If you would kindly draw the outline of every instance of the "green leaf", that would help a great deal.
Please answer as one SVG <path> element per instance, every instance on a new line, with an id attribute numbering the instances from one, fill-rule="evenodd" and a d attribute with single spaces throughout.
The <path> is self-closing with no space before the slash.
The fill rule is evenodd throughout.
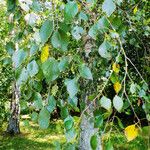
<path id="1" fill-rule="evenodd" d="M 64 15 L 66 22 L 69 22 L 67 23 L 71 22 L 78 12 L 78 7 L 77 3 L 73 1 L 69 1 L 66 5 L 65 8 L 64 12 L 65 10 Z"/>
<path id="2" fill-rule="evenodd" d="M 65 107 L 61 107 L 61 112 L 60 112 L 62 119 L 65 119 L 69 114 L 68 109 Z"/>
<path id="3" fill-rule="evenodd" d="M 73 118 L 70 116 L 68 116 L 64 121 L 65 128 L 66 130 L 70 130 L 73 126 L 74 122 L 73 123 Z"/>
<path id="4" fill-rule="evenodd" d="M 103 17 L 98 20 L 97 25 L 98 30 L 108 29 L 109 25 L 109 23 L 106 18 L 106 17 L 103 16 Z"/>
<path id="5" fill-rule="evenodd" d="M 100 99 L 101 108 L 102 107 L 109 111 L 111 108 L 111 100 L 104 96 Z"/>
<path id="6" fill-rule="evenodd" d="M 66 143 L 63 148 L 63 150 L 76 150 L 76 143 L 72 144 L 73 143 Z M 62 150 L 62 149 L 61 148 L 61 150 Z"/>
<path id="7" fill-rule="evenodd" d="M 112 83 L 114 83 L 115 84 L 118 80 L 118 75 L 115 75 L 117 74 L 113 72 L 110 79 Z"/>
<path id="8" fill-rule="evenodd" d="M 32 9 L 36 12 L 38 12 L 42 10 L 41 8 L 41 4 L 37 1 L 39 0 L 33 0 L 32 7 Z"/>
<path id="9" fill-rule="evenodd" d="M 30 126 L 29 121 L 30 120 L 25 119 L 24 121 L 23 119 L 23 124 L 24 126 L 28 126 L 29 127 Z"/>
<path id="10" fill-rule="evenodd" d="M 90 143 L 92 150 L 96 150 L 98 145 L 98 140 L 97 135 L 93 135 L 90 140 Z"/>
<path id="11" fill-rule="evenodd" d="M 54 141 L 55 150 L 61 150 L 61 145 L 59 141 Z"/>
<path id="12" fill-rule="evenodd" d="M 80 12 L 79 16 L 79 20 L 82 20 L 87 21 L 88 20 L 88 16 L 83 12 Z"/>
<path id="13" fill-rule="evenodd" d="M 108 141 L 105 146 L 105 150 L 114 150 L 113 146 L 111 142 L 112 141 Z"/>
<path id="14" fill-rule="evenodd" d="M 51 42 L 54 48 L 64 51 L 66 51 L 69 43 L 68 35 L 67 37 L 66 33 L 63 33 L 65 32 L 58 30 L 60 31 L 55 31 L 53 34 L 52 39 L 51 37 Z"/>
<path id="15" fill-rule="evenodd" d="M 109 43 L 105 40 L 100 46 L 98 51 L 101 56 L 102 57 L 108 59 L 112 58 L 111 57 L 111 55 L 108 51 L 111 47 Z"/>
<path id="16" fill-rule="evenodd" d="M 55 80 L 59 75 L 59 72 L 58 63 L 54 58 L 50 58 L 42 64 L 42 69 L 45 77 L 48 83 Z"/>
<path id="17" fill-rule="evenodd" d="M 71 32 L 73 37 L 77 40 L 80 40 L 82 36 L 83 32 L 84 34 L 84 29 L 82 28 L 83 27 L 75 26 Z"/>
<path id="18" fill-rule="evenodd" d="M 21 103 L 20 104 L 21 110 L 24 110 L 28 108 L 27 103 L 27 101 L 23 100 L 19 102 Z"/>
<path id="19" fill-rule="evenodd" d="M 39 117 L 38 122 L 41 129 L 47 129 L 49 125 L 50 114 L 46 108 L 44 107 L 43 107 L 40 112 L 39 115 Z"/>
<path id="20" fill-rule="evenodd" d="M 97 24 L 94 24 L 89 30 L 88 35 L 94 39 L 96 40 L 97 35 L 98 33 L 98 29 Z"/>
<path id="21" fill-rule="evenodd" d="M 37 121 L 38 117 L 38 113 L 34 112 L 31 114 L 31 120 L 33 121 Z"/>
<path id="22" fill-rule="evenodd" d="M 138 93 L 141 98 L 145 96 L 146 94 L 145 90 L 141 89 Z"/>
<path id="23" fill-rule="evenodd" d="M 94 125 L 95 128 L 100 128 L 103 124 L 103 116 L 101 115 L 99 116 L 95 116 L 95 120 Z"/>
<path id="24" fill-rule="evenodd" d="M 122 110 L 123 106 L 123 101 L 121 97 L 120 99 L 120 97 L 116 95 L 113 99 L 113 105 L 118 112 L 120 112 Z"/>
<path id="25" fill-rule="evenodd" d="M 75 140 L 76 134 L 75 130 L 76 129 L 72 128 L 71 129 L 66 131 L 65 136 L 66 134 L 66 138 L 68 143 L 74 140 Z"/>
<path id="26" fill-rule="evenodd" d="M 8 42 L 6 45 L 6 50 L 10 56 L 12 56 L 15 50 L 15 46 L 13 42 Z"/>
<path id="27" fill-rule="evenodd" d="M 30 76 L 32 77 L 36 75 L 38 73 L 39 69 L 39 68 L 35 60 L 31 61 L 27 66 L 27 70 Z"/>
<path id="28" fill-rule="evenodd" d="M 16 4 L 16 0 L 7 0 L 7 11 L 9 12 L 13 12 L 15 10 Z"/>
<path id="29" fill-rule="evenodd" d="M 116 7 L 115 2 L 114 4 L 113 0 L 105 0 L 102 5 L 102 11 L 106 13 L 109 18 L 111 14 L 115 11 Z"/>
<path id="30" fill-rule="evenodd" d="M 52 96 L 48 96 L 48 104 L 47 109 L 51 114 L 56 107 L 56 101 L 54 97 Z"/>
<path id="31" fill-rule="evenodd" d="M 70 98 L 72 98 L 77 94 L 78 90 L 77 79 L 75 78 L 73 79 L 66 79 L 65 82 L 66 87 L 67 85 L 67 90 L 69 94 Z"/>
<path id="32" fill-rule="evenodd" d="M 21 72 L 18 79 L 17 80 L 18 85 L 20 86 L 22 84 L 27 82 L 25 81 L 27 81 L 29 76 L 28 73 L 27 69 L 24 67 L 21 71 Z"/>
<path id="33" fill-rule="evenodd" d="M 78 99 L 76 96 L 72 98 L 69 97 L 68 100 L 69 104 L 74 108 L 75 107 L 77 107 Z"/>
<path id="34" fill-rule="evenodd" d="M 79 71 L 80 75 L 84 78 L 93 80 L 93 78 L 90 68 L 88 67 L 84 64 L 83 64 L 79 66 Z"/>
<path id="35" fill-rule="evenodd" d="M 26 52 L 23 50 L 17 50 L 19 51 L 15 51 L 12 57 L 13 63 L 14 61 L 15 68 L 18 68 L 23 62 L 26 58 L 27 56 L 27 52 Z"/>
<path id="36" fill-rule="evenodd" d="M 96 39 L 96 38 L 99 32 L 106 32 L 108 30 L 109 24 L 109 23 L 105 17 L 103 17 L 99 19 L 97 23 L 96 23 L 92 26 L 91 27 L 88 33 L 90 37 L 94 38 L 92 39 Z"/>
<path id="37" fill-rule="evenodd" d="M 43 107 L 43 103 L 41 94 L 37 92 L 35 92 L 34 97 L 34 104 L 35 108 L 39 110 Z"/>
<path id="38" fill-rule="evenodd" d="M 67 57 L 62 57 L 58 65 L 60 72 L 65 71 L 66 67 L 67 68 L 69 64 L 69 58 Z"/>
<path id="39" fill-rule="evenodd" d="M 71 25 L 66 23 L 64 19 L 64 22 L 62 22 L 59 24 L 59 28 L 64 32 L 66 33 L 70 31 L 71 29 Z"/>
<path id="40" fill-rule="evenodd" d="M 34 43 L 35 44 L 32 44 L 30 51 L 30 56 L 34 55 L 35 53 L 36 55 L 36 51 L 37 52 L 39 47 L 38 46 L 38 45 Z"/>
<path id="41" fill-rule="evenodd" d="M 120 119 L 116 116 L 117 120 L 118 120 L 118 124 L 121 129 L 124 129 L 124 126 Z"/>
<path id="42" fill-rule="evenodd" d="M 43 24 L 40 30 L 40 37 L 43 44 L 45 44 L 48 40 L 48 39 L 51 35 L 53 31 L 53 22 L 49 20 L 46 20 Z"/>
<path id="43" fill-rule="evenodd" d="M 132 83 L 130 87 L 130 91 L 133 95 L 136 91 L 136 87 L 137 85 L 133 83 Z"/>

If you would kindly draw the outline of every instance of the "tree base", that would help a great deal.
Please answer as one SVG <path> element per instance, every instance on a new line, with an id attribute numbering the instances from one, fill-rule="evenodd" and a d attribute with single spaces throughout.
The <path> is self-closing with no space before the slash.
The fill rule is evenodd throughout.
<path id="1" fill-rule="evenodd" d="M 12 135 L 17 134 L 21 133 L 20 132 L 19 123 L 18 119 L 10 118 L 9 123 L 7 129 L 7 131 L 6 132 Z"/>

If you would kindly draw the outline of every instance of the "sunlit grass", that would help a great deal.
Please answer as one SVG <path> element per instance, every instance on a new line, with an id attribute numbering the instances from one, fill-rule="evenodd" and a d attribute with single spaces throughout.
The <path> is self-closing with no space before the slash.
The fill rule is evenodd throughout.
<path id="1" fill-rule="evenodd" d="M 28 125 L 23 122 L 20 123 L 21 130 L 21 134 L 14 136 L 10 136 L 5 134 L 1 130 L 0 137 L 0 149 L 3 150 L 42 150 L 51 150 L 55 149 L 55 142 L 58 141 L 62 144 L 65 143 L 65 137 L 63 133 L 63 125 L 62 121 L 58 120 L 60 121 L 50 123 L 50 125 L 48 129 L 44 130 L 40 129 L 38 125 L 37 124 L 30 121 Z M 6 124 L 4 124 L 3 127 L 3 131 L 6 129 Z"/>
<path id="2" fill-rule="evenodd" d="M 22 120 L 20 124 L 21 130 L 21 134 L 14 136 L 10 136 L 2 132 L 6 130 L 6 123 L 4 124 L 2 129 L 0 129 L 0 150 L 55 150 L 55 143 L 58 142 L 63 146 L 65 142 L 66 144 L 66 140 L 64 134 L 63 120 L 51 121 L 49 128 L 45 130 L 40 129 L 37 123 L 35 123 L 31 121 L 28 122 L 29 119 L 25 120 L 25 117 L 24 119 L 25 121 Z M 113 144 L 114 148 L 114 150 L 150 150 L 149 147 L 150 141 L 150 127 L 144 127 L 142 132 L 140 133 L 139 134 L 137 138 L 130 142 L 127 142 L 127 140 L 125 136 L 123 131 L 119 131 L 113 130 L 110 135 L 108 134 L 104 134 L 102 139 L 103 143 L 102 141 L 104 147 L 105 143 L 109 138 Z M 77 125 L 79 130 L 78 122 L 79 118 L 75 118 L 75 125 L 76 127 Z"/>

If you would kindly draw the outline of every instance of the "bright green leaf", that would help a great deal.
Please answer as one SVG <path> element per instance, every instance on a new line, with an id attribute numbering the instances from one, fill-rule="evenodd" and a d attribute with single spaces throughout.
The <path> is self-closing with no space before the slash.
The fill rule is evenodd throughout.
<path id="1" fill-rule="evenodd" d="M 69 58 L 67 57 L 62 57 L 58 65 L 60 71 L 62 72 L 63 71 L 68 67 L 69 63 Z"/>
<path id="2" fill-rule="evenodd" d="M 50 58 L 42 64 L 42 69 L 45 77 L 48 83 L 55 80 L 59 75 L 59 72 L 58 63 L 54 58 Z"/>
<path id="3" fill-rule="evenodd" d="M 69 114 L 68 109 L 65 107 L 61 107 L 61 112 L 60 112 L 62 119 L 68 118 L 67 117 Z"/>
<path id="4" fill-rule="evenodd" d="M 71 22 L 78 12 L 78 7 L 77 3 L 73 1 L 70 1 L 66 4 L 65 9 L 64 15 L 66 22 Z"/>
<path id="5" fill-rule="evenodd" d="M 32 121 L 37 121 L 38 117 L 38 113 L 34 112 L 31 114 L 31 117 Z"/>
<path id="6" fill-rule="evenodd" d="M 103 118 L 100 114 L 99 116 L 95 116 L 94 127 L 97 128 L 101 127 L 103 124 Z"/>
<path id="7" fill-rule="evenodd" d="M 43 103 L 41 94 L 37 92 L 34 94 L 34 104 L 35 108 L 39 110 L 43 107 Z"/>
<path id="8" fill-rule="evenodd" d="M 66 130 L 70 130 L 73 126 L 74 122 L 73 123 L 73 118 L 70 116 L 68 116 L 64 121 L 65 128 Z"/>
<path id="9" fill-rule="evenodd" d="M 89 30 L 88 34 L 90 34 L 88 35 L 94 39 L 96 39 L 98 33 L 98 29 L 97 24 L 94 24 Z"/>
<path id="10" fill-rule="evenodd" d="M 77 79 L 75 78 L 73 79 L 66 79 L 65 82 L 66 87 L 67 85 L 67 90 L 69 94 L 70 98 L 72 98 L 77 94 L 78 90 Z"/>
<path id="11" fill-rule="evenodd" d="M 93 78 L 90 68 L 88 67 L 84 64 L 83 64 L 79 66 L 79 69 L 80 75 L 84 78 L 93 80 Z"/>
<path id="12" fill-rule="evenodd" d="M 47 129 L 49 125 L 50 114 L 46 108 L 44 107 L 43 107 L 40 112 L 39 115 L 39 117 L 38 122 L 41 129 Z"/>
<path id="13" fill-rule="evenodd" d="M 30 76 L 32 77 L 36 75 L 38 73 L 39 69 L 39 68 L 35 60 L 31 61 L 27 66 L 27 69 Z"/>
<path id="14" fill-rule="evenodd" d="M 90 143 L 92 150 L 96 150 L 98 145 L 98 139 L 97 135 L 93 135 L 90 140 Z"/>
<path id="15" fill-rule="evenodd" d="M 10 42 L 9 41 L 6 45 L 6 50 L 10 56 L 12 56 L 15 50 L 15 46 L 14 43 Z"/>
<path id="16" fill-rule="evenodd" d="M 77 107 L 78 99 L 76 96 L 72 98 L 69 97 L 68 100 L 69 104 L 74 108 L 75 107 Z"/>
<path id="17" fill-rule="evenodd" d="M 68 35 L 67 37 L 66 33 L 63 33 L 65 32 L 58 30 L 60 31 L 55 31 L 53 34 L 52 39 L 51 37 L 51 42 L 54 48 L 64 51 L 66 51 L 69 43 Z"/>
<path id="18" fill-rule="evenodd" d="M 72 128 L 71 129 L 66 131 L 65 135 L 66 135 L 67 142 L 71 142 L 71 141 L 75 140 L 76 134 L 75 130 L 76 129 Z"/>
<path id="19" fill-rule="evenodd" d="M 48 40 L 48 39 L 51 35 L 53 31 L 53 22 L 49 20 L 46 20 L 43 24 L 40 30 L 40 37 L 43 44 L 45 44 Z"/>
<path id="20" fill-rule="evenodd" d="M 105 146 L 105 150 L 114 150 L 113 146 L 111 142 L 112 141 L 108 141 Z"/>
<path id="21" fill-rule="evenodd" d="M 16 6 L 16 0 L 7 0 L 7 11 L 9 12 L 13 12 Z"/>
<path id="22" fill-rule="evenodd" d="M 37 52 L 39 47 L 38 46 L 37 44 L 33 43 L 30 49 L 30 56 L 34 55 L 35 53 L 36 55 L 36 51 Z"/>
<path id="23" fill-rule="evenodd" d="M 56 107 L 56 101 L 54 97 L 52 96 L 48 96 L 48 104 L 47 109 L 51 114 Z"/>

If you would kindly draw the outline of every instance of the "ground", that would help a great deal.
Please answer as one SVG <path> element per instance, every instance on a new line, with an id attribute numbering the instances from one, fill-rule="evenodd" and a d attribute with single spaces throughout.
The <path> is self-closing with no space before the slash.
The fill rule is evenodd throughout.
<path id="1" fill-rule="evenodd" d="M 34 123 L 31 121 L 24 121 L 22 120 L 20 125 L 21 129 L 21 133 L 20 135 L 12 136 L 7 135 L 4 131 L 6 128 L 6 124 L 5 122 L 2 128 L 0 128 L 0 150 L 56 150 L 55 145 L 59 142 L 61 143 L 60 144 L 64 146 L 66 141 L 65 139 L 63 126 L 63 122 L 61 120 L 53 121 L 52 120 L 48 129 L 44 130 L 39 129 L 39 128 L 38 124 Z M 114 150 L 150 150 L 150 148 L 148 148 L 148 144 L 150 143 L 149 139 L 149 135 L 150 127 L 144 127 L 142 134 L 141 134 L 134 140 L 128 143 L 124 135 L 123 131 L 116 130 L 112 131 L 111 136 L 110 134 L 111 140 L 114 144 Z M 109 135 L 105 134 L 103 137 L 103 145 L 105 145 L 104 141 L 106 141 L 106 140 Z M 66 150 L 65 147 L 64 150 Z"/>

